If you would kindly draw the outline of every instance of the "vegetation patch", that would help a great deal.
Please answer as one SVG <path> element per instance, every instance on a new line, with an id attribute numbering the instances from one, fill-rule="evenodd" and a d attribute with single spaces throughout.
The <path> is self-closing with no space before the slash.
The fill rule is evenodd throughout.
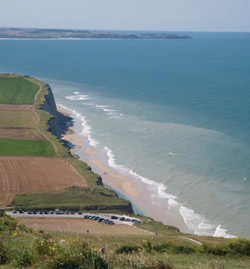
<path id="1" fill-rule="evenodd" d="M 0 75 L 0 104 L 33 104 L 35 95 L 39 89 L 39 86 L 24 78 L 20 77 L 1 77 Z"/>
<path id="2" fill-rule="evenodd" d="M 50 142 L 49 141 L 41 140 L 36 140 L 28 139 L 30 140 L 22 139 L 15 139 L 1 138 L 0 141 L 0 155 L 22 156 L 24 155 L 35 156 L 52 156 L 54 155 L 54 151 L 52 146 Z"/>
<path id="3" fill-rule="evenodd" d="M 115 193 L 101 186 L 97 186 L 93 188 L 87 187 L 84 188 L 80 187 L 70 187 L 67 191 L 63 192 L 49 193 L 38 193 L 18 194 L 15 199 L 13 205 L 17 208 L 21 207 L 26 210 L 29 209 L 34 209 L 38 210 L 41 209 L 52 210 L 58 208 L 62 210 L 72 210 L 76 211 L 80 210 L 109 212 L 110 211 L 115 212 L 132 213 L 130 202 L 119 198 Z"/>
<path id="4" fill-rule="evenodd" d="M 20 128 L 18 127 L 27 128 L 35 128 L 35 117 L 32 111 L 0 111 L 0 127 L 13 127 Z"/>

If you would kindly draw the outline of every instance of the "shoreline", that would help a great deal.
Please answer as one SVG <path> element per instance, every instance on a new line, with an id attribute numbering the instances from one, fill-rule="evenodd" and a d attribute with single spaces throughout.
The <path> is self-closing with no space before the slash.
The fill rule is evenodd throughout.
<path id="1" fill-rule="evenodd" d="M 63 135 L 62 139 L 68 141 L 72 155 L 76 155 L 79 159 L 87 164 L 94 172 L 102 177 L 103 184 L 117 193 L 120 197 L 130 201 L 134 210 L 135 214 L 140 214 L 161 222 L 166 225 L 176 227 L 183 233 L 201 236 L 206 236 L 230 238 L 234 238 L 235 236 L 227 233 L 227 230 L 222 225 L 213 223 L 203 217 L 190 208 L 177 201 L 177 197 L 166 192 L 167 188 L 164 184 L 153 181 L 138 174 L 132 170 L 122 165 L 117 164 L 112 151 L 108 148 L 102 145 L 101 149 L 98 148 L 98 142 L 93 139 L 90 131 L 91 126 L 87 125 L 87 121 L 84 116 L 76 111 L 61 104 L 57 104 L 58 111 L 69 116 L 73 119 L 74 123 L 69 129 L 68 133 Z"/>
<path id="2" fill-rule="evenodd" d="M 65 134 L 60 138 L 68 142 L 73 146 L 70 150 L 71 154 L 79 156 L 80 160 L 88 164 L 93 171 L 102 177 L 103 183 L 105 185 L 116 192 L 119 196 L 130 201 L 132 204 L 135 213 L 145 215 L 163 223 L 170 226 L 177 227 L 181 232 L 186 233 L 193 234 L 180 216 L 174 212 L 168 212 L 168 214 L 164 214 L 166 210 L 166 204 L 161 205 L 161 210 L 155 210 L 156 206 L 152 203 L 149 202 L 152 194 L 148 189 L 149 185 L 144 183 L 140 180 L 133 180 L 131 175 L 125 175 L 118 170 L 110 166 L 100 157 L 101 153 L 96 150 L 95 146 L 89 144 L 87 137 L 86 139 L 77 133 L 78 123 L 72 112 L 71 112 L 61 104 L 57 104 L 57 109 L 59 112 L 71 117 L 74 121 L 74 125 L 70 127 L 68 133 Z M 84 150 L 84 157 L 80 156 L 79 152 Z M 159 184 L 156 181 L 155 184 Z"/>

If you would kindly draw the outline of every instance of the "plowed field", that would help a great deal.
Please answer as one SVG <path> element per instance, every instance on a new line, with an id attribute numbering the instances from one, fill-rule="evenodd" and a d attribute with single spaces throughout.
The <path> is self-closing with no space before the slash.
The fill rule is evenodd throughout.
<path id="1" fill-rule="evenodd" d="M 9 206 L 18 193 L 50 192 L 57 191 L 63 191 L 66 187 L 77 186 L 84 187 L 86 184 L 83 178 L 62 158 L 46 157 L 42 157 L 24 156 L 20 157 L 16 156 L 0 156 L 0 206 Z"/>

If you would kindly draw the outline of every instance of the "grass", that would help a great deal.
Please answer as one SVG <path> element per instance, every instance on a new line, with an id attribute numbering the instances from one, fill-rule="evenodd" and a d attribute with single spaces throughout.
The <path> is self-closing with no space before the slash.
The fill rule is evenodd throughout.
<path id="1" fill-rule="evenodd" d="M 0 104 L 33 104 L 35 95 L 39 89 L 38 85 L 31 82 L 22 77 L 0 77 Z"/>
<path id="2" fill-rule="evenodd" d="M 85 187 L 87 188 L 77 187 L 70 187 L 67 191 L 63 192 L 53 193 L 38 193 L 18 194 L 15 199 L 13 205 L 17 208 L 21 207 L 26 210 L 29 209 L 47 209 L 47 210 L 59 208 L 63 210 L 74 210 L 95 211 L 99 211 L 106 212 L 110 211 L 120 213 L 131 213 L 130 202 L 119 198 L 115 193 L 110 191 L 102 186 L 97 186 L 93 188 Z"/>
<path id="3" fill-rule="evenodd" d="M 234 251 L 229 254 L 216 255 L 206 252 L 203 246 L 198 246 L 172 241 L 159 242 L 159 240 L 151 241 L 148 240 L 149 236 L 96 236 L 88 234 L 84 235 L 68 233 L 56 232 L 50 233 L 35 231 L 19 223 L 14 219 L 4 215 L 0 215 L 0 261 L 2 268 L 21 268 L 25 267 L 36 268 L 88 268 L 92 269 L 119 268 L 143 268 L 184 269 L 231 269 L 240 268 L 245 269 L 250 268 L 250 257 L 248 252 L 241 253 L 241 250 L 248 250 L 250 242 L 242 239 L 226 240 L 225 244 L 216 248 L 223 249 L 233 243 L 234 247 L 228 247 Z M 104 253 L 100 254 L 98 248 L 104 248 Z M 211 243 L 210 248 L 215 247 Z"/>
<path id="4" fill-rule="evenodd" d="M 54 155 L 54 151 L 52 146 L 50 142 L 45 140 L 34 140 L 28 139 L 30 140 L 21 139 L 17 139 L 1 138 L 0 141 L 0 155 L 22 156 L 24 155 L 35 156 L 52 156 Z"/>
<path id="5" fill-rule="evenodd" d="M 36 121 L 34 114 L 30 111 L 0 111 L 0 127 L 20 127 L 31 128 L 35 128 L 35 119 Z"/>

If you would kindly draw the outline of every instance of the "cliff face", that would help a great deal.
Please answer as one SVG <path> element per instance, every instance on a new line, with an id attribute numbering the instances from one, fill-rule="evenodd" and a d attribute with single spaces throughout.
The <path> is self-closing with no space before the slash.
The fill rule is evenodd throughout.
<path id="1" fill-rule="evenodd" d="M 45 101 L 42 107 L 42 111 L 43 110 L 50 113 L 53 117 L 49 120 L 49 123 L 50 131 L 56 136 L 60 139 L 64 133 L 65 134 L 67 132 L 69 127 L 73 125 L 73 121 L 72 118 L 68 117 L 61 113 L 57 111 L 57 109 L 53 93 L 50 87 L 49 86 L 48 92 L 49 93 L 44 96 L 45 100 Z"/>

